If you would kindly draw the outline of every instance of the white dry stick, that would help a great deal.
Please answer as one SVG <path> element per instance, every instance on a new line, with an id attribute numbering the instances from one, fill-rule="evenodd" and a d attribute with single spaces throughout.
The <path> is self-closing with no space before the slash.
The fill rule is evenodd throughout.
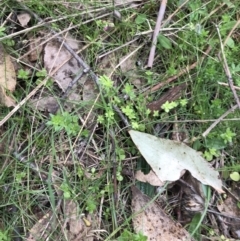
<path id="1" fill-rule="evenodd" d="M 229 84 L 222 82 L 218 82 L 219 85 L 225 86 L 229 87 Z M 240 87 L 236 86 L 233 85 L 233 88 L 237 90 L 240 90 Z"/>
<path id="2" fill-rule="evenodd" d="M 206 137 L 213 128 L 220 122 L 229 114 L 233 112 L 238 106 L 239 105 L 234 105 L 232 108 L 227 111 L 221 116 L 213 123 L 212 123 L 208 129 L 201 135 L 204 137 Z"/>
<path id="3" fill-rule="evenodd" d="M 220 43 L 220 47 L 222 55 L 223 61 L 223 65 L 225 72 L 226 75 L 228 80 L 229 85 L 233 94 L 235 100 L 237 104 L 239 109 L 240 109 L 240 101 L 236 92 L 233 85 L 233 81 L 231 73 L 229 68 L 228 65 L 224 50 L 224 45 L 223 47 L 220 31 L 217 25 L 216 26 L 217 32 L 219 37 Z M 220 54 L 219 55 L 220 57 Z"/>
<path id="4" fill-rule="evenodd" d="M 141 45 L 139 46 L 133 51 L 129 54 L 115 66 L 111 73 L 110 73 L 108 77 L 111 78 L 111 77 L 117 68 L 129 58 L 141 48 L 145 45 Z"/>
<path id="5" fill-rule="evenodd" d="M 161 25 L 161 23 L 163 19 L 167 3 L 167 0 L 162 0 L 162 1 L 158 14 L 158 16 L 155 28 L 153 35 L 152 47 L 151 48 L 150 52 L 147 66 L 151 68 L 152 68 L 156 47 L 157 41 L 157 37 L 159 33 Z"/>

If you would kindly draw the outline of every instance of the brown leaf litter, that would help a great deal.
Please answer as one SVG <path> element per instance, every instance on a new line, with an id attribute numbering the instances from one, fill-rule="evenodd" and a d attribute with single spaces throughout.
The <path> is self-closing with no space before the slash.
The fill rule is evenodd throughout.
<path id="1" fill-rule="evenodd" d="M 15 101 L 12 97 L 8 95 L 8 90 L 11 94 L 15 89 L 16 83 L 16 76 L 15 69 L 10 57 L 6 52 L 2 44 L 0 42 L 0 104 L 2 104 L 8 107 L 15 106 Z"/>
<path id="2" fill-rule="evenodd" d="M 132 186 L 132 210 L 134 214 L 133 221 L 133 225 L 135 232 L 141 232 L 148 237 L 148 241 L 152 240 L 158 241 L 156 240 L 173 241 L 187 241 L 193 240 L 190 235 L 183 227 L 172 220 L 161 208 L 157 203 L 151 201 L 151 199 L 134 186 Z"/>

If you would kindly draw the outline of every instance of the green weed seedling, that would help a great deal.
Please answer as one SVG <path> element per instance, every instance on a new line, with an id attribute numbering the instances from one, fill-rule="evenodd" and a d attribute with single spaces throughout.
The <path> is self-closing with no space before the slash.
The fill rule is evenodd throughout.
<path id="1" fill-rule="evenodd" d="M 130 241 L 128 240 L 135 241 L 146 241 L 147 239 L 148 238 L 141 233 L 136 233 L 138 234 L 132 233 L 126 229 L 124 229 L 123 232 L 120 237 L 118 237 L 117 241 Z"/>
<path id="2" fill-rule="evenodd" d="M 224 143 L 228 143 L 231 144 L 232 142 L 232 138 L 236 136 L 236 134 L 229 129 L 231 128 L 227 128 L 225 133 L 224 133 L 220 135 L 221 137 L 224 141 Z"/>
<path id="3" fill-rule="evenodd" d="M 63 192 L 63 195 L 65 199 L 71 199 L 72 198 L 72 194 L 71 187 L 69 186 L 67 182 L 63 182 L 60 187 L 60 188 Z"/>
<path id="4" fill-rule="evenodd" d="M 0 37 L 2 37 L 6 36 L 5 30 L 7 29 L 4 27 L 0 27 Z"/>
<path id="5" fill-rule="evenodd" d="M 9 234 L 8 236 L 8 231 L 4 231 L 0 230 L 0 241 L 10 241 Z"/>
<path id="6" fill-rule="evenodd" d="M 204 155 L 204 158 L 208 161 L 212 161 L 214 157 L 218 157 L 220 154 L 220 152 L 214 148 L 209 148 L 209 149 L 205 151 L 203 157 Z"/>
<path id="7" fill-rule="evenodd" d="M 9 47 L 11 47 L 15 45 L 15 44 L 14 40 L 10 39 L 6 39 L 2 41 L 3 44 Z M 0 38 L 5 36 L 8 34 L 5 33 L 6 29 L 5 27 L 1 26 L 0 27 Z"/>
<path id="8" fill-rule="evenodd" d="M 48 126 L 52 126 L 56 132 L 58 132 L 62 130 L 66 131 L 67 134 L 71 136 L 76 136 L 80 130 L 80 126 L 78 122 L 78 116 L 76 115 L 71 115 L 70 113 L 66 112 L 60 112 L 55 115 L 51 114 L 50 115 L 50 121 L 46 122 Z"/>
<path id="9" fill-rule="evenodd" d="M 20 69 L 18 72 L 17 78 L 18 77 L 20 79 L 24 80 L 28 80 L 29 78 L 29 72 L 23 69 Z"/>
<path id="10" fill-rule="evenodd" d="M 87 211 L 91 214 L 95 212 L 97 208 L 97 203 L 93 198 L 92 200 L 91 198 L 87 200 L 86 203 L 86 211 Z"/>
<path id="11" fill-rule="evenodd" d="M 172 102 L 167 101 L 160 107 L 167 113 L 171 110 L 173 109 L 179 105 L 182 107 L 185 107 L 187 105 L 188 101 L 187 99 L 181 99 L 177 101 L 170 101 Z"/>

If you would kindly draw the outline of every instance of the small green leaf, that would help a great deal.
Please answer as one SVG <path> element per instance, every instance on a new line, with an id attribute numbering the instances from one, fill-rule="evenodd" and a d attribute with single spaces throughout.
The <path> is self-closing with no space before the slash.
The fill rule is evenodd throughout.
<path id="1" fill-rule="evenodd" d="M 219 138 L 211 137 L 213 138 L 207 138 L 205 144 L 206 147 L 210 149 L 214 149 L 219 150 L 223 149 L 228 145 L 226 144 L 225 144 L 223 139 Z"/>
<path id="2" fill-rule="evenodd" d="M 237 206 L 240 210 L 240 202 L 237 202 Z"/>
<path id="3" fill-rule="evenodd" d="M 18 72 L 18 78 L 20 79 L 27 80 L 29 77 L 29 72 L 22 69 L 21 68 Z"/>
<path id="4" fill-rule="evenodd" d="M 146 15 L 144 14 L 139 14 L 135 20 L 135 22 L 138 26 L 139 25 L 145 22 L 146 20 Z"/>
<path id="5" fill-rule="evenodd" d="M 236 6 L 228 0 L 224 0 L 223 2 L 229 7 L 227 8 L 234 8 Z"/>
<path id="6" fill-rule="evenodd" d="M 239 181 L 240 179 L 240 174 L 237 172 L 233 172 L 230 174 L 230 178 L 234 181 Z"/>
<path id="7" fill-rule="evenodd" d="M 235 44 L 233 39 L 230 37 L 228 38 L 226 43 L 228 47 L 233 48 L 234 48 Z"/>
<path id="8" fill-rule="evenodd" d="M 164 48 L 167 49 L 171 49 L 172 47 L 171 41 L 166 37 L 164 35 L 160 34 L 158 37 L 159 44 Z"/>
<path id="9" fill-rule="evenodd" d="M 104 122 L 104 116 L 103 115 L 99 115 L 97 119 L 97 122 L 101 124 L 105 123 Z"/>
<path id="10" fill-rule="evenodd" d="M 121 108 L 121 109 L 125 115 L 131 119 L 135 119 L 136 117 L 134 110 L 130 105 L 128 105 Z"/>
<path id="11" fill-rule="evenodd" d="M 43 69 L 37 72 L 36 75 L 38 77 L 46 77 L 47 76 L 47 72 L 46 69 L 43 68 Z"/>
<path id="12" fill-rule="evenodd" d="M 108 90 L 112 88 L 113 86 L 113 82 L 108 76 L 104 75 L 102 76 L 100 76 L 99 81 L 101 85 L 106 89 L 104 90 Z"/>
<path id="13" fill-rule="evenodd" d="M 136 96 L 134 92 L 134 88 L 133 85 L 132 85 L 128 83 L 126 84 L 125 85 L 123 91 L 125 93 L 129 96 L 130 99 L 134 99 Z"/>
<path id="14" fill-rule="evenodd" d="M 136 122 L 134 120 L 131 124 L 132 128 L 136 130 L 138 130 L 139 126 L 140 125 Z"/>
<path id="15" fill-rule="evenodd" d="M 171 101 L 173 102 L 166 101 L 161 107 L 164 111 L 168 113 L 170 110 L 178 106 L 178 103 L 175 101 Z"/>

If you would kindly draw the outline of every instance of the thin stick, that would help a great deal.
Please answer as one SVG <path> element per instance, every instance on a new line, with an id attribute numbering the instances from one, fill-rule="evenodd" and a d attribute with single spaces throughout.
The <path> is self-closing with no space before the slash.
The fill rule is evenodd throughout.
<path id="1" fill-rule="evenodd" d="M 111 78 L 111 77 L 117 68 L 123 64 L 121 63 L 123 63 L 133 55 L 140 49 L 145 45 L 141 45 L 139 46 L 133 51 L 129 54 L 123 59 L 114 67 L 112 71 L 108 77 Z"/>
<path id="2" fill-rule="evenodd" d="M 153 63 L 155 54 L 156 47 L 157 41 L 157 37 L 159 33 L 161 25 L 164 15 L 167 3 L 167 0 L 162 0 L 162 2 L 159 10 L 156 24 L 153 36 L 152 45 L 150 52 L 147 66 L 151 68 L 152 68 Z"/>
<path id="3" fill-rule="evenodd" d="M 11 110 L 12 111 L 8 113 L 0 122 L 0 126 L 2 126 L 14 113 L 20 109 L 20 107 L 22 107 L 30 98 L 36 94 L 39 89 L 47 83 L 48 79 L 48 77 L 47 77 L 34 89 L 19 103 Z"/>
<path id="4" fill-rule="evenodd" d="M 11 38 L 20 34 L 22 34 L 30 31 L 37 28 L 45 26 L 45 27 L 47 26 L 49 22 L 44 22 L 42 19 L 39 24 L 29 28 L 11 34 L 0 38 L 0 41 Z M 110 12 L 94 18 L 94 19 L 87 20 L 78 24 L 75 25 L 56 34 L 56 36 L 78 27 L 84 25 L 84 24 L 92 22 L 92 21 L 106 17 L 112 14 L 111 12 Z M 58 19 L 54 20 L 50 22 L 56 22 L 60 20 Z M 67 18 L 70 16 L 65 17 Z M 28 11 L 32 12 L 29 10 L 28 10 Z"/>
<path id="5" fill-rule="evenodd" d="M 143 95 L 148 95 L 146 94 L 152 93 L 156 91 L 165 85 L 170 83 L 182 75 L 189 72 L 189 70 L 191 70 L 195 68 L 198 64 L 198 62 L 193 63 L 192 65 L 188 66 L 184 69 L 183 69 L 177 74 L 171 77 L 165 81 L 158 84 L 152 87 L 151 89 L 144 92 Z M 201 59 L 202 62 L 207 55 L 208 55 L 211 50 L 211 49 L 210 45 L 207 50 L 205 52 L 202 58 Z"/>
<path id="6" fill-rule="evenodd" d="M 49 76 L 53 76 L 65 63 L 65 61 L 62 65 L 57 68 L 47 77 L 41 82 L 40 82 L 38 86 L 34 89 L 19 103 L 11 110 L 12 111 L 8 113 L 0 122 L 0 126 L 1 126 L 16 112 L 33 96 L 36 94 L 39 89 L 45 85 L 46 85 L 47 82 L 49 78 Z"/>
<path id="7" fill-rule="evenodd" d="M 173 17 L 173 16 L 177 14 L 177 13 L 183 6 L 189 2 L 189 0 L 185 0 L 182 4 L 183 5 L 181 5 L 170 15 L 168 17 L 164 22 L 162 27 L 166 26 L 170 21 Z M 174 22 L 175 24 L 175 21 Z"/>
<path id="8" fill-rule="evenodd" d="M 229 87 L 229 84 L 222 82 L 218 82 L 219 85 L 225 86 Z M 236 86 L 233 86 L 234 89 L 239 90 L 240 90 L 240 87 Z"/>
<path id="9" fill-rule="evenodd" d="M 234 96 L 236 102 L 240 110 L 240 101 L 237 94 L 233 84 L 233 81 L 231 73 L 229 68 L 228 65 L 224 51 L 224 46 L 223 46 L 220 32 L 218 27 L 216 24 L 216 27 L 220 41 L 221 52 L 223 60 L 223 65 L 228 81 L 229 85 Z"/>
<path id="10" fill-rule="evenodd" d="M 6 19 L 2 24 L 1 27 L 5 26 L 5 25 L 7 22 L 11 17 L 13 13 L 14 12 L 11 12 Z"/>
<path id="11" fill-rule="evenodd" d="M 107 55 L 108 55 L 114 52 L 123 48 L 124 47 L 129 45 L 133 43 L 139 39 L 139 37 L 137 37 L 132 40 L 118 47 L 103 54 L 98 56 L 97 58 L 100 59 Z"/>
<path id="12" fill-rule="evenodd" d="M 228 40 L 234 31 L 238 26 L 240 23 L 240 18 L 233 27 L 226 38 L 223 45 L 225 46 Z"/>
<path id="13" fill-rule="evenodd" d="M 208 128 L 202 135 L 204 137 L 206 137 L 213 128 L 220 122 L 229 114 L 235 110 L 238 106 L 239 105 L 236 105 L 234 106 L 230 109 L 227 111 L 221 116 L 212 124 Z"/>
<path id="14" fill-rule="evenodd" d="M 22 34 L 28 32 L 32 30 L 43 26 L 50 25 L 50 24 L 70 18 L 77 17 L 86 14 L 91 14 L 91 13 L 95 14 L 101 11 L 106 11 L 106 6 L 103 8 L 95 9 L 91 10 L 81 11 L 78 13 L 73 14 L 65 16 L 55 19 L 48 21 L 41 20 L 37 25 L 22 30 L 0 38 L 0 41 L 3 40 L 11 38 L 20 34 Z M 89 22 L 91 22 L 97 19 L 103 18 L 112 14 L 111 10 L 107 13 L 85 21 L 73 26 L 71 29 L 72 29 L 85 24 Z M 122 4 L 118 4 L 115 6 L 122 6 L 127 5 L 124 3 L 120 3 Z M 125 9 L 121 9 L 118 11 L 125 11 Z M 32 13 L 30 10 L 25 8 L 26 10 L 31 12 Z M 25 6 L 21 4 L 20 4 L 23 8 Z M 6 19 L 7 20 L 10 16 Z M 110 9 L 110 6 L 109 7 Z"/>

